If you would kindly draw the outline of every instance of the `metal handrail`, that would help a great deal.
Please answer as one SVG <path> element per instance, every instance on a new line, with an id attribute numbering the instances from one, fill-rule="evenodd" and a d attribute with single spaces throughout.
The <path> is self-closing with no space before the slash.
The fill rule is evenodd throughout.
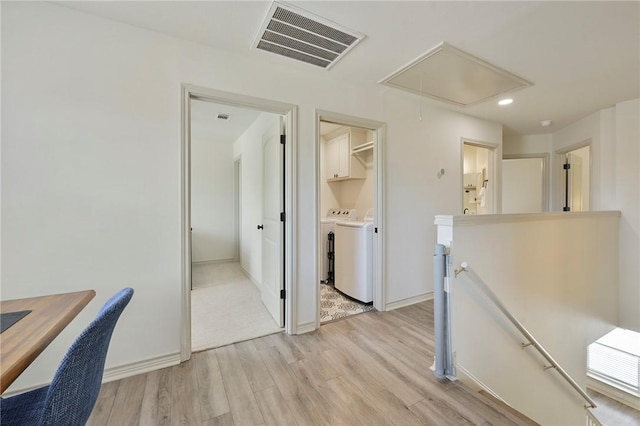
<path id="1" fill-rule="evenodd" d="M 596 404 L 580 386 L 575 381 L 555 360 L 547 351 L 524 326 L 524 325 L 513 316 L 481 278 L 474 272 L 470 268 L 467 262 L 462 262 L 459 269 L 454 270 L 455 277 L 462 272 L 465 272 L 471 276 L 479 287 L 500 310 L 511 322 L 526 338 L 530 342 L 521 347 L 534 346 L 538 351 L 551 365 L 543 368 L 546 370 L 553 368 L 561 374 L 560 375 L 590 404 L 586 407 L 595 408 Z"/>

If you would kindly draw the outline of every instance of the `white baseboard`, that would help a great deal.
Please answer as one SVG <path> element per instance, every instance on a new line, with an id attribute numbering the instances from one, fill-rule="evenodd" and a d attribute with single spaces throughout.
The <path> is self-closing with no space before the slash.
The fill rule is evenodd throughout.
<path id="1" fill-rule="evenodd" d="M 604 395 L 614 400 L 637 410 L 640 410 L 640 398 L 618 389 L 614 387 L 588 376 L 587 379 L 587 387 Z"/>
<path id="2" fill-rule="evenodd" d="M 433 292 L 429 292 L 420 295 L 408 298 L 393 302 L 387 303 L 384 308 L 385 311 L 389 311 L 422 302 L 430 300 L 434 298 Z"/>
<path id="3" fill-rule="evenodd" d="M 132 363 L 105 369 L 103 376 L 103 382 L 109 382 L 133 376 L 150 372 L 156 370 L 177 365 L 180 363 L 180 353 L 176 353 L 153 358 Z"/>
<path id="4" fill-rule="evenodd" d="M 487 386 L 476 377 L 463 367 L 459 365 L 455 366 L 456 377 L 459 381 L 463 383 L 474 391 L 477 392 L 484 390 L 498 400 L 504 402 L 504 400 L 494 392 Z"/>
<path id="5" fill-rule="evenodd" d="M 180 353 L 167 355 L 136 362 L 116 367 L 106 368 L 103 374 L 103 383 L 109 382 L 141 374 L 147 373 L 151 371 L 180 364 Z M 5 392 L 2 396 L 9 397 L 45 386 L 50 382 L 46 382 Z"/>
<path id="6" fill-rule="evenodd" d="M 196 261 L 192 261 L 192 265 L 200 265 L 215 264 L 226 263 L 239 262 L 237 261 L 239 260 L 231 258 L 233 259 L 228 259 L 210 260 Z"/>
<path id="7" fill-rule="evenodd" d="M 305 323 L 301 324 L 298 324 L 297 326 L 294 334 L 302 334 L 314 331 L 316 330 L 316 323 L 317 322 L 314 321 Z"/>
<path id="8" fill-rule="evenodd" d="M 245 276 L 258 290 L 262 291 L 262 288 L 260 282 L 257 280 L 247 271 L 241 266 L 241 268 L 240 266 L 241 271 Z"/>

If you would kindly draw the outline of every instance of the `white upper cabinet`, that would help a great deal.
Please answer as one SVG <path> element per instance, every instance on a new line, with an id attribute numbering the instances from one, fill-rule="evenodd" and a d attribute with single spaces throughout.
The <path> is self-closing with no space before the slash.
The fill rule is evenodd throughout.
<path id="1" fill-rule="evenodd" d="M 365 165 L 356 155 L 352 155 L 352 149 L 365 143 L 366 131 L 359 129 L 350 129 L 349 132 L 340 135 L 332 139 L 327 142 L 326 158 L 327 174 L 327 181 L 336 181 L 350 179 L 364 179 L 366 175 Z"/>

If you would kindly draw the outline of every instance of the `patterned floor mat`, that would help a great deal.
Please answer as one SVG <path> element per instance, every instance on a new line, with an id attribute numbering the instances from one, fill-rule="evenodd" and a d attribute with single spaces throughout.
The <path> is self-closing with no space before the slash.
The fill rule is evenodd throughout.
<path id="1" fill-rule="evenodd" d="M 321 323 L 324 323 L 356 314 L 375 310 L 372 304 L 364 304 L 349 298 L 345 296 L 335 289 L 333 285 L 325 284 L 321 283 L 321 315 L 320 319 Z"/>

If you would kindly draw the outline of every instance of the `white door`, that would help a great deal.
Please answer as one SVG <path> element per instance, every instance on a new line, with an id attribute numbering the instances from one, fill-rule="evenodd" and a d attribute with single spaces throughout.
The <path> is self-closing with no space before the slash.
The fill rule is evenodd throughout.
<path id="1" fill-rule="evenodd" d="M 515 158 L 511 159 L 503 159 L 502 164 L 502 213 L 532 213 L 544 211 L 544 170 L 542 158 Z"/>
<path id="2" fill-rule="evenodd" d="M 283 238 L 284 223 L 280 216 L 283 211 L 283 147 L 280 142 L 281 119 L 278 119 L 268 131 L 264 133 L 262 138 L 263 146 L 263 197 L 262 248 L 262 301 L 274 320 L 280 327 L 284 327 L 284 300 L 280 296 L 283 289 L 283 272 L 282 268 Z"/>

